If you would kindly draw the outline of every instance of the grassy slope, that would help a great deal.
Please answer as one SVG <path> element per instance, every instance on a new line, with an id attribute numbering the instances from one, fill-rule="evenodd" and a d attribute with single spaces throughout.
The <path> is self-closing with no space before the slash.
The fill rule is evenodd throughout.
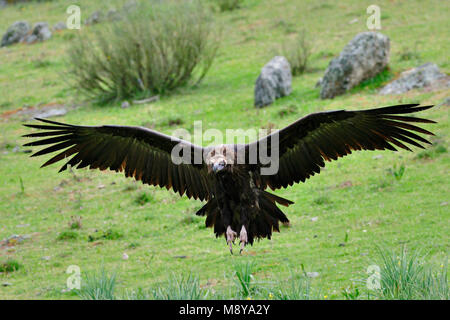
<path id="1" fill-rule="evenodd" d="M 19 118 L 1 118 L 0 128 L 2 150 L 0 156 L 0 239 L 16 234 L 30 234 L 32 238 L 10 249 L 0 249 L 0 259 L 13 258 L 23 264 L 23 269 L 9 274 L 0 274 L 0 282 L 10 282 L 12 286 L 0 288 L 0 298 L 69 298 L 70 294 L 62 293 L 67 276 L 64 271 L 71 264 L 79 265 L 83 271 L 97 270 L 100 264 L 119 273 L 119 288 L 148 287 L 174 273 L 192 272 L 200 275 L 202 282 L 221 292 L 230 283 L 231 263 L 236 260 L 254 260 L 257 264 L 256 278 L 266 280 L 289 277 L 289 268 L 299 270 L 302 263 L 308 271 L 317 271 L 321 275 L 312 283 L 330 298 L 340 298 L 341 289 L 364 277 L 366 269 L 374 257 L 376 244 L 395 249 L 406 243 L 408 247 L 424 249 L 431 261 L 438 263 L 447 257 L 449 226 L 448 194 L 449 155 L 445 152 L 429 160 L 417 159 L 417 153 L 366 152 L 354 154 L 327 166 L 323 173 L 302 184 L 276 193 L 297 203 L 285 210 L 293 226 L 285 228 L 270 241 L 262 241 L 247 249 L 243 256 L 230 256 L 223 239 L 216 240 L 212 231 L 203 227 L 203 220 L 191 214 L 201 203 L 125 179 L 119 174 L 83 171 L 76 172 L 79 182 L 69 173 L 57 174 L 57 167 L 38 170 L 44 159 L 29 159 L 27 154 L 12 152 L 4 146 L 25 143 L 20 136 L 26 132 Z M 365 31 L 366 8 L 370 2 L 269 1 L 248 0 L 242 10 L 216 15 L 223 27 L 223 43 L 218 57 L 203 83 L 195 89 L 184 89 L 154 104 L 122 109 L 116 105 L 97 107 L 87 104 L 57 120 L 83 124 L 111 123 L 133 125 L 153 123 L 156 129 L 170 134 L 174 129 L 163 124 L 170 118 L 183 118 L 183 127 L 191 128 L 194 120 L 203 120 L 203 128 L 259 128 L 271 122 L 281 127 L 310 112 L 340 108 L 357 109 L 408 102 L 439 103 L 449 94 L 448 90 L 429 93 L 416 91 L 400 96 L 379 96 L 369 89 L 361 89 L 332 100 L 320 101 L 315 83 L 322 75 L 328 63 L 357 32 Z M 81 100 L 67 89 L 59 74 L 64 71 L 64 52 L 72 31 L 66 30 L 44 43 L 31 46 L 19 45 L 0 49 L 0 112 L 40 103 L 62 103 Z M 448 5 L 440 1 L 380 1 L 383 32 L 391 38 L 391 68 L 394 74 L 427 61 L 436 62 L 444 72 L 449 72 L 448 54 L 449 50 Z M 260 111 L 253 109 L 253 86 L 260 69 L 272 56 L 272 50 L 277 41 L 292 36 L 289 32 L 303 27 L 314 37 L 315 53 L 311 65 L 318 71 L 293 79 L 293 94 L 278 101 L 273 105 Z M 67 1 L 56 1 L 49 3 L 17 6 L 0 11 L 0 29 L 2 33 L 13 21 L 25 19 L 32 23 L 44 20 L 52 24 L 64 18 Z M 437 135 L 438 144 L 448 149 L 448 107 L 442 106 L 425 112 L 422 116 L 438 121 L 437 125 L 429 126 Z M 83 227 L 77 240 L 57 241 L 58 233 L 65 231 L 72 215 L 83 216 Z M 104 230 L 110 228 L 122 232 L 122 239 L 88 242 L 87 238 L 95 229 Z M 412 48 L 418 40 L 419 59 L 401 61 L 397 58 L 404 47 Z M 397 182 L 386 170 L 402 163 L 406 168 L 405 176 Z M 135 204 L 135 198 L 144 190 L 154 199 L 142 206 Z M 94 2 L 79 1 L 85 16 L 94 10 Z M 280 117 L 279 110 L 295 105 L 297 112 Z M 346 232 L 350 235 L 346 246 L 340 247 Z M 21 194 L 19 176 L 23 179 L 25 192 Z M 339 187 L 344 181 L 351 181 L 352 187 Z M 37 67 L 37 59 L 48 63 L 43 67 Z M 91 32 L 102 26 L 94 26 L 82 32 Z M 121 258 L 125 251 L 129 256 L 128 261 Z M 358 23 L 348 23 L 358 17 Z M 372 159 L 381 153 L 382 159 Z M 188 256 L 181 260 L 174 256 Z"/>

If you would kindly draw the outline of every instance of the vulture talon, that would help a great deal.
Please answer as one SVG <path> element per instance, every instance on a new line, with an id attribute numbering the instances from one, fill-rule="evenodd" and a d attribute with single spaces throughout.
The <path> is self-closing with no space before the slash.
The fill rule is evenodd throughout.
<path id="1" fill-rule="evenodd" d="M 236 232 L 232 230 L 230 226 L 228 226 L 227 229 L 226 234 L 227 244 L 228 244 L 230 249 L 230 253 L 233 254 L 232 250 L 232 246 L 234 243 L 237 236 L 237 234 Z"/>
<path id="2" fill-rule="evenodd" d="M 247 232 L 244 226 L 242 226 L 240 233 L 240 254 L 241 254 L 245 246 L 248 243 L 248 239 Z"/>

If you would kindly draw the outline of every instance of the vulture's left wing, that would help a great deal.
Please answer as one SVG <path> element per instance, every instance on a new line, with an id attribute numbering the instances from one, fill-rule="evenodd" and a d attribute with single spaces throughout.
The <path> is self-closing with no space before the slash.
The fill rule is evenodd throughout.
<path id="1" fill-rule="evenodd" d="M 343 110 L 317 113 L 311 114 L 274 133 L 247 146 L 250 150 L 255 147 L 259 148 L 262 143 L 267 144 L 269 151 L 275 147 L 270 144 L 270 137 L 278 133 L 279 149 L 279 169 L 276 174 L 261 176 L 261 184 L 264 188 L 268 186 L 272 189 L 284 188 L 294 183 L 303 182 L 311 176 L 320 172 L 320 168 L 325 166 L 324 160 L 331 161 L 349 154 L 354 150 L 382 150 L 387 149 L 396 151 L 395 146 L 411 151 L 405 143 L 424 148 L 419 142 L 432 144 L 428 141 L 414 132 L 431 135 L 432 133 L 411 123 L 417 122 L 422 123 L 435 123 L 434 121 L 403 115 L 417 112 L 431 108 L 433 106 L 419 106 L 419 104 L 400 105 L 359 111 L 347 111 Z"/>
<path id="2" fill-rule="evenodd" d="M 25 144 L 25 146 L 36 146 L 51 145 L 31 155 L 38 156 L 58 151 L 59 153 L 42 165 L 43 167 L 73 156 L 59 171 L 64 171 L 69 166 L 83 168 L 88 166 L 92 169 L 123 171 L 127 177 L 131 177 L 151 185 L 170 188 L 181 195 L 185 193 L 190 198 L 204 200 L 212 197 L 208 179 L 206 167 L 202 164 L 174 163 L 171 158 L 172 149 L 181 142 L 191 154 L 202 153 L 204 149 L 185 141 L 146 128 L 127 126 L 82 126 L 72 125 L 41 119 L 36 119 L 49 124 L 24 124 L 28 127 L 39 129 L 45 131 L 28 134 L 23 137 L 45 138 Z"/>

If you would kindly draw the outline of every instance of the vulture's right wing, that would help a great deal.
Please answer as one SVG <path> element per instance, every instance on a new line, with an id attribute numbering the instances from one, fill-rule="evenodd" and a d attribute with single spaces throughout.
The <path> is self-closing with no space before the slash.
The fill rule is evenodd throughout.
<path id="1" fill-rule="evenodd" d="M 51 125 L 33 124 L 25 124 L 25 126 L 42 130 L 43 132 L 32 133 L 24 136 L 34 138 L 43 137 L 47 138 L 25 144 L 25 146 L 32 146 L 51 145 L 46 148 L 31 155 L 38 156 L 58 151 L 59 153 L 41 166 L 44 167 L 69 157 L 73 156 L 59 171 L 66 170 L 68 165 L 79 168 L 88 167 L 92 169 L 123 171 L 127 177 L 131 177 L 151 185 L 170 188 L 181 195 L 185 193 L 190 198 L 204 200 L 212 197 L 210 184 L 207 175 L 207 170 L 201 159 L 202 164 L 174 163 L 171 157 L 172 150 L 178 143 L 183 143 L 191 153 L 193 163 L 195 154 L 203 154 L 203 148 L 190 143 L 146 128 L 126 126 L 82 126 L 72 125 L 41 119 L 36 119 Z"/>

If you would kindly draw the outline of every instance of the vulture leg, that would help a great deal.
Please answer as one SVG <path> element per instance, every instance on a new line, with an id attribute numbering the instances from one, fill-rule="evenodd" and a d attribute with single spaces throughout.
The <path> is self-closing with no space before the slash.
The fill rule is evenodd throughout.
<path id="1" fill-rule="evenodd" d="M 240 254 L 241 254 L 245 246 L 248 242 L 247 232 L 245 227 L 243 224 L 240 233 Z"/>
<path id="2" fill-rule="evenodd" d="M 230 253 L 233 254 L 232 249 L 232 244 L 233 244 L 236 237 L 237 237 L 237 233 L 232 230 L 230 225 L 229 227 L 228 225 L 226 233 L 227 243 L 228 244 L 230 249 Z"/>

